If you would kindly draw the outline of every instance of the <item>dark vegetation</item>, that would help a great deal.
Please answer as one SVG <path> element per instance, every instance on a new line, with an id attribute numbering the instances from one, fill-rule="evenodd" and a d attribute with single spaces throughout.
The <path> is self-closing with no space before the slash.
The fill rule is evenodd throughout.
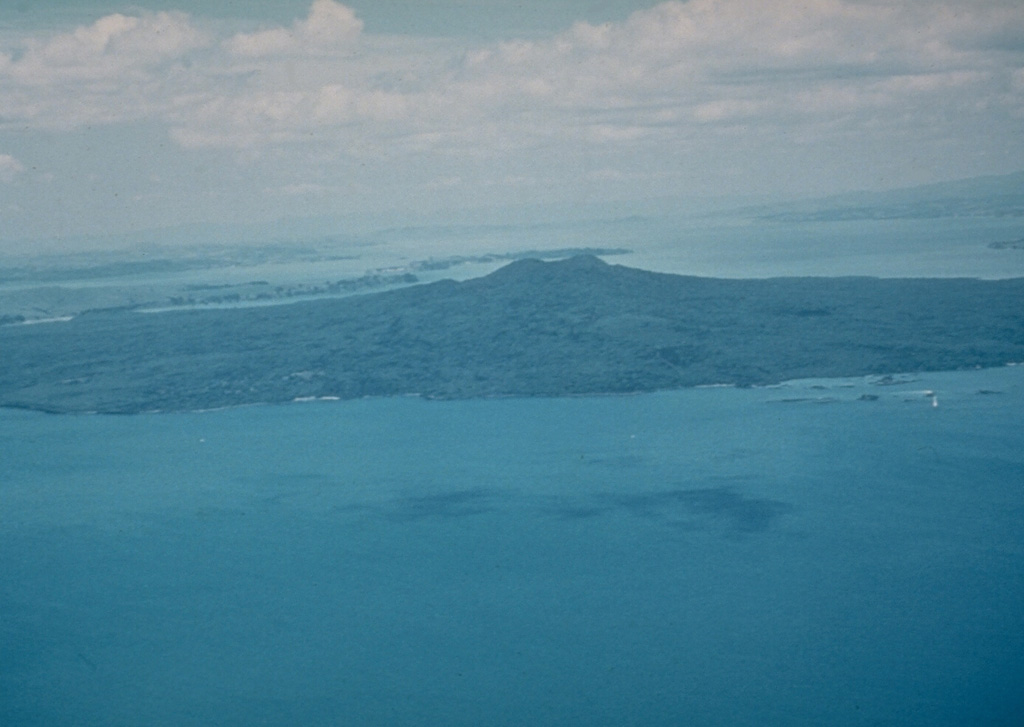
<path id="1" fill-rule="evenodd" d="M 146 314 L 129 311 L 95 312 L 64 323 L 0 327 L 0 404 L 57 412 L 129 412 L 196 409 L 327 396 L 345 398 L 415 394 L 442 399 L 506 395 L 543 396 L 645 391 L 714 383 L 763 384 L 801 377 L 826 377 L 994 366 L 1024 359 L 1024 279 L 989 281 L 961 279 L 785 278 L 758 280 L 726 280 L 668 275 L 609 265 L 590 255 L 557 262 L 519 260 L 485 277 L 459 283 L 447 281 L 348 298 L 235 310 L 200 310 Z"/>

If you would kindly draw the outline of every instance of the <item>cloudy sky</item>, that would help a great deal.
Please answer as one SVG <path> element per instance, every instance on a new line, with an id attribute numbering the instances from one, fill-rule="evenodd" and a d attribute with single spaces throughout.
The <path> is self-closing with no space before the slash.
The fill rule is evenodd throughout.
<path id="1" fill-rule="evenodd" d="M 647 3 L 637 0 L 295 0 L 142 0 L 131 4 L 108 0 L 5 0 L 0 6 L 0 243 L 18 238 L 117 233 L 189 222 L 239 223 L 307 216 L 392 218 L 402 224 L 483 208 L 556 203 L 568 207 L 659 198 L 816 195 L 858 189 L 879 189 L 1024 169 L 1024 3 L 1014 0 L 696 0 Z"/>

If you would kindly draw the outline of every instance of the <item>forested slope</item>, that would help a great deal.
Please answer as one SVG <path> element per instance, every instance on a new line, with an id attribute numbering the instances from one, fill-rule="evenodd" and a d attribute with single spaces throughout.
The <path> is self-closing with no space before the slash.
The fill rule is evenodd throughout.
<path id="1" fill-rule="evenodd" d="M 484 277 L 459 283 L 447 281 L 358 297 L 255 308 L 145 314 L 129 311 L 93 312 L 63 323 L 0 326 L 0 404 L 58 412 L 130 412 L 197 409 L 325 396 L 345 398 L 412 394 L 448 398 L 506 395 L 561 395 L 643 391 L 714 383 L 763 384 L 789 379 L 993 366 L 1024 360 L 1024 280 L 817 278 L 729 280 L 668 275 L 609 265 L 589 255 L 556 262 L 520 260 Z"/>

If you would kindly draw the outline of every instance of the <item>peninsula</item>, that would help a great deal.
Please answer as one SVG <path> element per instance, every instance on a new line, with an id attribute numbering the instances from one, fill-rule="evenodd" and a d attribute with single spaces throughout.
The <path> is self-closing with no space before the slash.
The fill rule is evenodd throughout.
<path id="1" fill-rule="evenodd" d="M 635 392 L 720 383 L 755 385 L 805 377 L 830 377 L 998 366 L 1024 359 L 1024 280 L 827 278 L 718 279 L 663 274 L 608 264 L 589 254 L 558 261 L 518 260 L 486 276 L 462 282 L 444 281 L 358 296 L 252 308 L 144 313 L 128 310 L 94 311 L 60 323 L 0 326 L 0 405 L 54 412 L 130 413 L 202 409 L 307 398 L 418 395 L 426 397 L 549 396 Z"/>

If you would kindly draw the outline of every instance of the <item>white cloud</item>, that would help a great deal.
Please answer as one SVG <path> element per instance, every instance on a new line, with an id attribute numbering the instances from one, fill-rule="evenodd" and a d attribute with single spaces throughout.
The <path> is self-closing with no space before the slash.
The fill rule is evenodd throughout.
<path id="1" fill-rule="evenodd" d="M 280 54 L 321 52 L 354 41 L 362 31 L 363 23 L 356 16 L 353 10 L 332 0 L 314 0 L 307 18 L 297 22 L 290 28 L 275 28 L 250 34 L 237 34 L 224 43 L 233 55 L 257 57 Z"/>
<path id="2" fill-rule="evenodd" d="M 664 2 L 615 23 L 579 23 L 546 38 L 493 43 L 369 35 L 352 9 L 331 0 L 314 0 L 306 16 L 287 26 L 216 36 L 212 27 L 180 13 L 110 15 L 66 34 L 24 40 L 20 47 L 0 48 L 0 107 L 4 121 L 30 127 L 72 128 L 86 124 L 149 121 L 166 127 L 173 141 L 185 148 L 229 148 L 255 154 L 271 148 L 315 148 L 321 167 L 354 158 L 397 159 L 409 154 L 473 162 L 534 152 L 540 164 L 567 150 L 590 150 L 596 168 L 617 170 L 611 155 L 645 149 L 650 157 L 704 148 L 719 134 L 746 134 L 753 148 L 767 140 L 826 138 L 837 128 L 844 134 L 880 134 L 897 127 L 966 138 L 962 131 L 973 117 L 1019 119 L 1024 112 L 1024 5 L 1012 2 L 816 0 L 697 0 Z M 441 177 L 472 179 L 467 170 L 449 170 Z"/>
<path id="3" fill-rule="evenodd" d="M 190 24 L 188 17 L 180 13 L 162 12 L 144 16 L 108 15 L 89 25 L 44 41 L 28 39 L 24 52 L 18 60 L 0 69 L 12 79 L 26 85 L 43 87 L 68 81 L 121 80 L 144 71 L 148 67 L 176 58 L 206 44 L 206 36 Z"/>
<path id="4" fill-rule="evenodd" d="M 1008 88 L 1020 66 L 1020 53 L 988 50 L 1008 44 L 1006 28 L 1017 20 L 1024 27 L 1024 9 L 979 5 L 960 7 L 910 3 L 876 4 L 838 0 L 695 0 L 663 3 L 615 24 L 579 24 L 546 40 L 508 42 L 479 47 L 362 37 L 363 25 L 351 9 L 332 0 L 314 0 L 307 17 L 290 26 L 231 36 L 222 43 L 223 53 L 208 51 L 209 38 L 184 15 L 169 12 L 143 16 L 110 15 L 86 27 L 45 40 L 29 39 L 20 58 L 0 62 L 7 115 L 44 122 L 60 94 L 65 126 L 149 115 L 174 126 L 176 138 L 227 144 L 236 132 L 239 145 L 278 141 L 308 132 L 475 135 L 471 126 L 488 119 L 512 138 L 531 126 L 564 124 L 569 113 L 577 124 L 596 113 L 602 126 L 629 117 L 623 136 L 634 137 L 641 126 L 663 127 L 667 118 L 715 121 L 793 106 L 789 102 L 809 95 L 862 97 L 866 108 L 879 108 L 879 79 L 895 78 L 905 91 L 942 93 L 949 87 L 939 78 L 972 77 L 966 93 L 985 94 L 1003 70 Z M 614 141 L 615 133 L 594 136 Z M 824 107 L 811 104 L 808 114 Z M 892 104 L 906 102 L 894 94 Z"/>
<path id="5" fill-rule="evenodd" d="M 25 169 L 22 163 L 12 156 L 7 154 L 0 154 L 0 182 L 9 183 L 13 181 L 15 177 L 24 171 Z"/>
<path id="6" fill-rule="evenodd" d="M 184 13 L 160 12 L 138 16 L 115 14 L 103 17 L 92 24 L 48 38 L 26 38 L 19 50 L 0 63 L 0 109 L 7 120 L 25 123 L 33 127 L 66 129 L 94 123 L 115 123 L 128 120 L 158 117 L 174 106 L 176 90 L 187 88 L 189 57 L 210 43 L 207 34 L 196 28 Z"/>

